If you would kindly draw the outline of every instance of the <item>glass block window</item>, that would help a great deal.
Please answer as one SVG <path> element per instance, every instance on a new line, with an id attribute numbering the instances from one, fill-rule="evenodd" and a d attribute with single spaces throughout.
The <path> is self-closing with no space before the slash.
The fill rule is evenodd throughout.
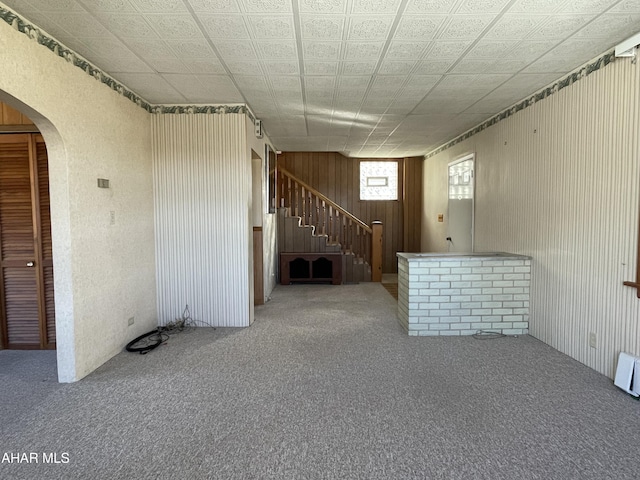
<path id="1" fill-rule="evenodd" d="M 473 159 L 469 159 L 449 166 L 449 199 L 456 199 L 460 200 L 473 198 Z"/>
<path id="2" fill-rule="evenodd" d="M 360 164 L 360 200 L 398 200 L 398 163 L 394 161 L 362 161 Z"/>

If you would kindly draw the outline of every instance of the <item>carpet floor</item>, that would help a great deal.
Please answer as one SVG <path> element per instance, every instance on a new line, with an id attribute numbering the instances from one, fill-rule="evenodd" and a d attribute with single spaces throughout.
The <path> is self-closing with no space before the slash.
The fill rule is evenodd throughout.
<path id="1" fill-rule="evenodd" d="M 640 403 L 615 387 L 610 380 L 531 337 L 493 339 L 408 337 L 395 319 L 397 303 L 379 284 L 341 285 L 297 285 L 276 287 L 270 302 L 256 309 L 255 324 L 245 329 L 202 328 L 172 336 L 166 344 L 146 355 L 122 352 L 84 379 L 73 384 L 56 384 L 55 352 L 0 351 L 0 479 L 347 479 L 636 479 L 640 470 Z M 7 455 L 36 454 L 37 463 L 5 461 Z"/>

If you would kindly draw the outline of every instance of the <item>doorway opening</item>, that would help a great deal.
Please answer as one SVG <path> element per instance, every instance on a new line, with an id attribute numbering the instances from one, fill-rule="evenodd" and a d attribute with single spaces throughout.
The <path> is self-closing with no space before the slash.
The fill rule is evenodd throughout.
<path id="1" fill-rule="evenodd" d="M 26 116 L 4 104 L 0 104 L 1 117 L 0 128 L 0 349 L 56 349 L 56 342 L 53 260 L 47 150 L 44 140 L 33 123 Z"/>
<path id="2" fill-rule="evenodd" d="M 475 154 L 471 153 L 448 164 L 448 234 L 447 239 L 449 252 L 473 252 L 474 244 L 474 195 L 475 185 L 474 172 Z"/>

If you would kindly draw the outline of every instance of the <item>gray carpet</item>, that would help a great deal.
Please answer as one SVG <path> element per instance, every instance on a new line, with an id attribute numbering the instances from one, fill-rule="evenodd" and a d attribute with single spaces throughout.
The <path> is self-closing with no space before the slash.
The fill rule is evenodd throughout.
<path id="1" fill-rule="evenodd" d="M 0 456 L 6 452 L 62 453 L 68 453 L 68 464 L 0 464 L 1 479 L 207 479 L 460 479 L 612 479 L 639 478 L 640 403 L 613 386 L 611 381 L 530 337 L 478 340 L 470 338 L 421 338 L 405 336 L 395 320 L 396 301 L 378 284 L 346 285 L 294 285 L 275 289 L 272 301 L 256 310 L 256 323 L 248 329 L 202 329 L 173 336 L 167 344 L 146 355 L 122 353 L 77 384 L 55 384 L 55 353 L 0 351 Z"/>

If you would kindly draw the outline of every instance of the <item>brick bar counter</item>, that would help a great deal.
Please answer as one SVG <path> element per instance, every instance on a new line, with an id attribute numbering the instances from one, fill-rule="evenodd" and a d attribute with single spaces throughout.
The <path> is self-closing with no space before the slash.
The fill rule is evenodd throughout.
<path id="1" fill-rule="evenodd" d="M 470 335 L 482 330 L 510 334 L 528 334 L 531 257 L 506 253 L 472 253 L 466 254 L 444 253 L 398 253 L 398 319 L 405 330 L 412 336 L 449 336 Z"/>

